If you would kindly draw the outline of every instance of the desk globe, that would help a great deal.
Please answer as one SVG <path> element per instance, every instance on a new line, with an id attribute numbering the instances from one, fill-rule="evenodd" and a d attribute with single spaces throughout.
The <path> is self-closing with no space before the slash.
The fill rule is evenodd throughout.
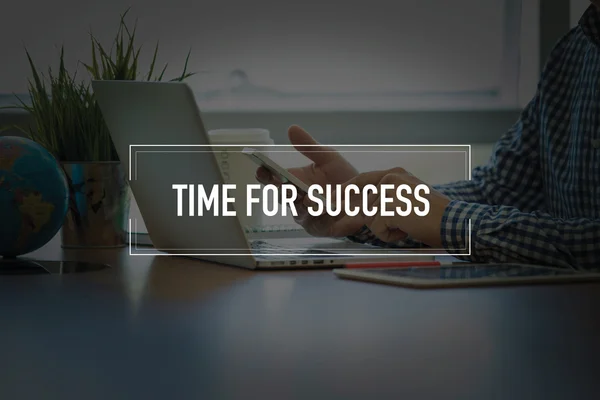
<path id="1" fill-rule="evenodd" d="M 40 145 L 26 138 L 5 136 L 0 138 L 0 256 L 11 258 L 31 252 L 43 246 L 55 236 L 63 224 L 68 207 L 69 196 L 68 183 L 60 165 L 52 154 Z"/>

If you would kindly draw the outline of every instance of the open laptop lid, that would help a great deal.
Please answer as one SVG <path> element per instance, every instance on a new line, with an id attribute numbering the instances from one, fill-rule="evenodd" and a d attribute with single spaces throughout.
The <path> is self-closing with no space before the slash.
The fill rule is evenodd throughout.
<path id="1" fill-rule="evenodd" d="M 192 90 L 183 82 L 92 81 L 92 85 L 118 154 L 129 178 L 132 190 L 155 248 L 171 253 L 193 255 L 206 255 L 205 259 L 215 259 L 222 262 L 234 263 L 213 255 L 249 254 L 249 258 L 237 256 L 235 264 L 254 263 L 247 240 L 237 217 L 214 216 L 210 213 L 193 217 L 184 212 L 182 216 L 177 216 L 177 191 L 172 189 L 172 184 L 202 184 L 206 187 L 223 184 L 222 177 L 208 140 L 207 134 Z M 162 145 L 185 145 L 185 147 L 170 147 Z M 136 145 L 160 145 L 157 147 L 144 147 Z M 204 152 L 199 154 L 191 151 Z M 195 147 L 189 145 L 204 145 Z"/>

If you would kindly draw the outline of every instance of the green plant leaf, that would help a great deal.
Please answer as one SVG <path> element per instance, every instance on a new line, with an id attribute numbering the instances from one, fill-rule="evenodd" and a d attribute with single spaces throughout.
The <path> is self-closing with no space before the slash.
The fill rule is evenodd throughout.
<path id="1" fill-rule="evenodd" d="M 90 84 L 77 78 L 77 69 L 71 75 L 65 65 L 65 48 L 61 45 L 57 69 L 47 68 L 47 76 L 38 71 L 29 52 L 25 49 L 32 76 L 28 81 L 29 103 L 15 95 L 17 104 L 1 108 L 21 109 L 32 114 L 32 124 L 26 128 L 22 128 L 24 133 L 48 149 L 61 161 L 118 161 L 118 156 L 99 106 L 96 101 Z M 169 63 L 165 64 L 159 75 L 155 75 L 159 44 L 156 44 L 147 75 L 143 76 L 138 74 L 141 58 L 142 46 L 136 46 L 137 19 L 131 30 L 126 22 L 130 7 L 120 17 L 118 28 L 108 52 L 93 34 L 90 28 L 89 34 L 91 49 L 90 60 L 79 61 L 77 66 L 85 69 L 91 78 L 97 80 L 134 80 L 139 78 L 149 81 L 161 81 L 164 77 Z M 187 72 L 191 50 L 187 55 L 182 73 L 172 80 L 180 81 L 195 74 Z"/>

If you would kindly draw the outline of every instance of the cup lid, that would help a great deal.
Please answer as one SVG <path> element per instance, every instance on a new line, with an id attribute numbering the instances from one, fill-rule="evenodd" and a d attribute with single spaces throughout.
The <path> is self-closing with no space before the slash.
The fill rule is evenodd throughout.
<path id="1" fill-rule="evenodd" d="M 208 132 L 211 143 L 239 144 L 252 143 L 263 143 L 267 144 L 271 143 L 270 133 L 267 129 L 255 128 L 234 128 L 230 129 L 219 129 L 211 130 Z"/>

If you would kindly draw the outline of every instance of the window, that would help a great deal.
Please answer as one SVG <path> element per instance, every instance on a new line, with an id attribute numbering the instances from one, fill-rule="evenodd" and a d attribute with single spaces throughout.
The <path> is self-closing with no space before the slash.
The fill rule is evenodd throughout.
<path id="1" fill-rule="evenodd" d="M 119 14 L 131 5 L 130 17 L 138 19 L 138 44 L 143 44 L 145 57 L 140 65 L 147 65 L 155 43 L 160 39 L 159 64 L 169 63 L 166 76 L 177 76 L 188 50 L 192 49 L 190 70 L 203 72 L 187 80 L 196 91 L 208 128 L 261 126 L 270 129 L 277 143 L 286 143 L 285 129 L 291 122 L 317 128 L 320 140 L 330 143 L 484 143 L 482 150 L 473 152 L 483 161 L 489 154 L 488 143 L 495 140 L 513 123 L 519 108 L 523 107 L 534 94 L 539 72 L 539 0 L 372 0 L 354 3 L 340 0 L 316 1 L 248 0 L 126 0 L 87 1 L 77 0 L 56 0 L 32 5 L 25 2 L 12 2 L 9 16 L 0 25 L 0 46 L 4 56 L 0 78 L 0 104 L 12 98 L 9 93 L 26 93 L 29 70 L 23 49 L 24 44 L 39 67 L 56 64 L 59 45 L 64 44 L 69 65 L 76 67 L 76 61 L 90 59 L 89 29 L 104 43 L 112 38 L 117 28 Z M 395 111 L 391 113 L 318 113 L 325 110 L 350 111 Z M 140 231 L 146 231 L 135 201 L 132 205 L 132 217 L 138 219 Z M 396 113 L 415 110 L 468 111 L 463 113 Z M 240 111 L 261 111 L 258 117 Z M 476 112 L 482 108 L 494 112 Z"/>
<path id="2" fill-rule="evenodd" d="M 0 24 L 0 48 L 11 57 L 0 78 L 0 93 L 25 92 L 27 64 L 22 44 L 28 48 L 35 62 L 42 67 L 56 62 L 59 45 L 64 44 L 70 65 L 75 66 L 78 59 L 89 60 L 90 46 L 88 33 L 90 29 L 103 41 L 110 40 L 115 33 L 119 15 L 131 4 L 131 17 L 139 20 L 138 43 L 144 45 L 147 65 L 155 42 L 160 39 L 160 62 L 170 62 L 166 75 L 175 76 L 179 72 L 188 49 L 192 49 L 191 70 L 202 72 L 188 80 L 196 92 L 201 106 L 205 111 L 360 110 L 397 110 L 516 109 L 534 92 L 537 74 L 537 11 L 539 0 L 373 0 L 361 2 L 305 0 L 301 1 L 262 0 L 218 0 L 204 1 L 172 0 L 83 2 L 79 0 L 57 0 L 32 7 L 25 2 L 13 3 L 10 17 Z"/>

